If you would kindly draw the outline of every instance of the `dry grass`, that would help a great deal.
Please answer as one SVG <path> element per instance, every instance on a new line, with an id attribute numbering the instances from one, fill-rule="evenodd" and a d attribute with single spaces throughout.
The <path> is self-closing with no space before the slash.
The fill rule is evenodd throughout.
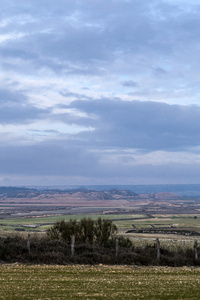
<path id="1" fill-rule="evenodd" d="M 14 264 L 12 265 L 2 265 L 0 269 L 0 280 L 1 290 L 0 299 L 7 300 L 16 299 L 35 299 L 39 300 L 56 299 L 155 299 L 199 299 L 200 291 L 200 268 L 190 268 L 186 267 L 180 268 L 158 267 L 137 267 L 115 266 L 106 266 L 102 265 L 96 266 L 42 266 L 38 265 L 32 266 L 27 266 Z"/>

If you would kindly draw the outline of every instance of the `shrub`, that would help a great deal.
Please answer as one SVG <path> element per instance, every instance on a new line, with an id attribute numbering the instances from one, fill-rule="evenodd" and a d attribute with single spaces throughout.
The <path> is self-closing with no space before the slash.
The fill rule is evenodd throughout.
<path id="1" fill-rule="evenodd" d="M 65 241 L 70 244 L 73 234 L 75 237 L 76 244 L 85 243 L 102 245 L 103 247 L 109 246 L 110 241 L 115 233 L 117 232 L 117 227 L 113 224 L 111 220 L 102 220 L 100 217 L 96 222 L 89 218 L 88 219 L 84 218 L 79 223 L 75 220 L 70 220 L 68 223 L 63 220 L 58 222 L 51 227 L 47 232 L 47 236 L 51 239 L 55 239 L 56 240 L 60 239 Z"/>

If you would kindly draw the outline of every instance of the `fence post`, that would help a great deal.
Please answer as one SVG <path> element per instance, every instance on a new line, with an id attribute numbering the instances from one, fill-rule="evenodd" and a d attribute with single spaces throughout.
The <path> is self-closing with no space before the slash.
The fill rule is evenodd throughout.
<path id="1" fill-rule="evenodd" d="M 117 259 L 119 251 L 119 239 L 117 236 L 115 242 L 116 240 L 116 248 L 115 246 L 116 253 L 115 254 Z"/>
<path id="2" fill-rule="evenodd" d="M 27 242 L 27 246 L 29 254 L 30 254 L 30 234 L 28 234 Z"/>
<path id="3" fill-rule="evenodd" d="M 186 251 L 186 245 L 184 240 L 183 242 L 183 252 L 185 255 Z"/>
<path id="4" fill-rule="evenodd" d="M 72 235 L 71 242 L 71 255 L 74 256 L 74 251 L 75 239 L 75 235 Z"/>
<path id="5" fill-rule="evenodd" d="M 197 246 L 197 240 L 195 240 L 194 243 L 194 251 L 195 261 L 199 260 L 198 259 Z"/>
<path id="6" fill-rule="evenodd" d="M 157 259 L 160 260 L 160 254 L 161 256 L 160 251 L 160 242 L 158 238 L 156 239 L 157 245 Z"/>

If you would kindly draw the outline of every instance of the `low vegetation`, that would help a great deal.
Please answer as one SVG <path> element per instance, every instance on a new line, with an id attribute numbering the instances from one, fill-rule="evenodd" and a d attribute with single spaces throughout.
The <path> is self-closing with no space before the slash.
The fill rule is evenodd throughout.
<path id="1" fill-rule="evenodd" d="M 88 264 L 92 265 L 101 263 L 104 264 L 154 265 L 182 266 L 200 265 L 200 260 L 198 256 L 200 250 L 197 246 L 195 254 L 193 248 L 187 248 L 167 249 L 160 246 L 160 257 L 158 260 L 157 251 L 157 243 L 149 244 L 145 246 L 140 245 L 136 245 L 129 239 L 117 235 L 117 227 L 109 220 L 103 220 L 100 218 L 96 221 L 89 219 L 83 219 L 79 222 L 72 220 L 68 223 L 64 221 L 60 221 L 56 223 L 48 230 L 47 235 L 43 237 L 31 236 L 28 240 L 23 237 L 18 235 L 10 237 L 0 237 L 0 261 L 12 263 L 17 262 L 39 264 Z M 75 244 L 72 251 L 72 236 L 75 236 Z"/>
<path id="2" fill-rule="evenodd" d="M 100 299 L 104 300 L 109 299 L 150 299 L 154 300 L 159 299 L 189 299 L 198 300 L 200 293 L 200 269 L 188 267 L 179 268 L 159 267 L 143 267 L 107 266 L 103 265 L 93 266 L 85 266 L 80 265 L 76 266 L 62 266 L 30 265 L 26 266 L 17 264 L 7 265 L 1 265 L 0 272 L 0 278 L 1 288 L 0 299 L 5 300 L 16 299 L 14 300 L 49 299 Z"/>
<path id="3" fill-rule="evenodd" d="M 65 222 L 64 220 L 56 222 L 56 224 L 51 227 L 47 232 L 47 236 L 51 239 L 56 240 L 62 240 L 70 244 L 72 240 L 72 236 L 74 236 L 77 245 L 82 244 L 97 245 L 103 247 L 113 247 L 115 244 L 115 237 L 117 233 L 117 226 L 110 220 L 99 218 L 95 221 L 89 218 L 83 218 L 79 222 L 71 219 L 69 222 Z M 132 245 L 131 241 L 127 238 L 119 237 L 119 245 L 126 247 L 131 247 Z"/>

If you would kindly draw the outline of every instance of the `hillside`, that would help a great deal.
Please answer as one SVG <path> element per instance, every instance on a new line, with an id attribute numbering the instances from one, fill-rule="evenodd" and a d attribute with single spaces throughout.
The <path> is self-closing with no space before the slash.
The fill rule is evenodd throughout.
<path id="1" fill-rule="evenodd" d="M 153 193 L 138 194 L 128 190 L 114 189 L 101 191 L 82 189 L 61 190 L 57 189 L 47 189 L 41 190 L 33 188 L 0 187 L 0 217 L 2 218 L 10 216 L 36 215 L 40 214 L 63 214 L 87 212 L 102 212 L 111 211 L 124 212 L 132 211 L 136 213 L 143 212 L 148 214 L 155 213 L 196 213 L 199 208 L 199 201 L 196 199 L 190 200 L 186 200 L 174 193 L 165 192 Z"/>

